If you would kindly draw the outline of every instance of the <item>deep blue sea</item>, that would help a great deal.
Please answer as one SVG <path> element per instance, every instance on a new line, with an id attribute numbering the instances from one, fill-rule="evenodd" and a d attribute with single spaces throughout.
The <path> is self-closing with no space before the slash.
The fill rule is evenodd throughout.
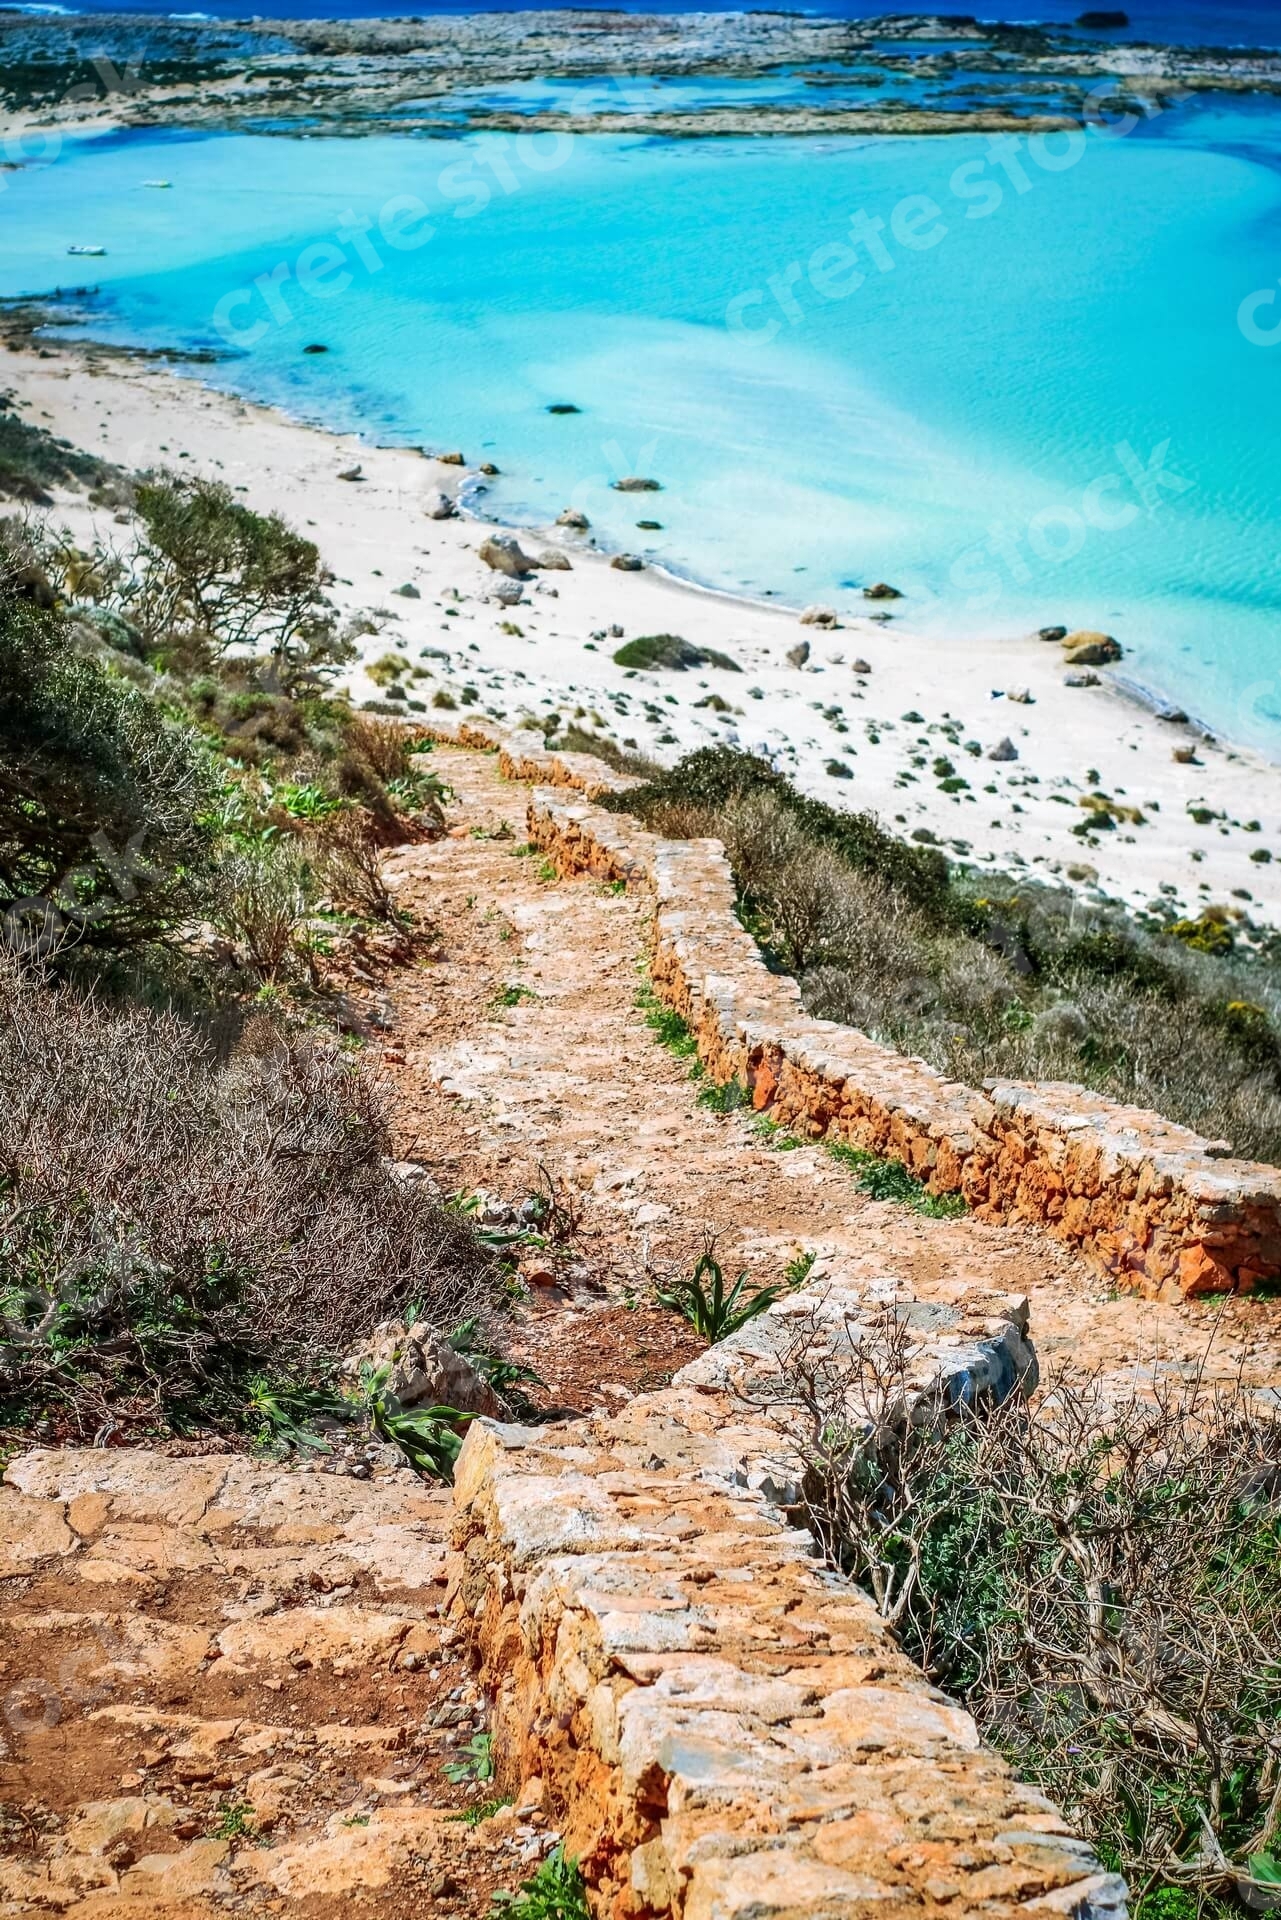
<path id="1" fill-rule="evenodd" d="M 1105 37 L 1116 42 L 1139 40 L 1188 45 L 1281 46 L 1281 5 L 1269 0 L 1134 0 L 1124 8 L 1130 25 Z M 346 18 L 425 17 L 442 14 L 544 10 L 536 0 L 524 6 L 517 0 L 469 0 L 467 5 L 447 6 L 361 3 L 357 0 L 273 0 L 253 12 L 257 18 Z M 178 8 L 162 0 L 80 0 L 80 4 L 63 4 L 58 0 L 30 0 L 14 10 L 35 13 L 132 13 L 226 20 L 247 18 L 245 0 L 206 0 L 202 8 Z M 745 0 L 612 0 L 608 10 L 641 13 L 760 10 Z M 1017 0 L 1006 12 L 992 13 L 977 8 L 979 18 L 1070 26 L 1084 9 L 1070 4 L 1042 7 Z M 914 9 L 868 0 L 826 0 L 825 4 L 793 10 L 853 20 Z M 962 10 L 949 3 L 939 11 Z"/>

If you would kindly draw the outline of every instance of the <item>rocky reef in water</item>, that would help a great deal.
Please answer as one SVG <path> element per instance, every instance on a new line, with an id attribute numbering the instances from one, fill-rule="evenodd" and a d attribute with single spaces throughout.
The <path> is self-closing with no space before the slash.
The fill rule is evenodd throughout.
<path id="1" fill-rule="evenodd" d="M 633 132 L 683 136 L 1037 130 L 1119 112 L 1158 110 L 1189 91 L 1281 92 L 1281 54 L 1109 44 L 1077 31 L 979 23 L 965 16 L 837 20 L 794 14 L 662 15 L 550 12 L 418 19 L 212 22 L 125 14 L 58 17 L 0 14 L 0 96 L 9 115 L 53 125 L 164 125 L 289 134 L 408 133 L 450 135 L 476 131 Z M 494 99 L 487 92 L 552 77 L 560 90 L 554 101 Z M 680 99 L 671 83 L 720 82 L 715 98 Z"/>

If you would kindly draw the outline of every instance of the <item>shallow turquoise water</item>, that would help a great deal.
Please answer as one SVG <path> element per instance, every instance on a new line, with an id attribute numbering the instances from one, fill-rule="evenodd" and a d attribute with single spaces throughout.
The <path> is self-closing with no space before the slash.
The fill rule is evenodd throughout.
<path id="1" fill-rule="evenodd" d="M 241 348 L 213 377 L 325 423 L 495 459 L 504 471 L 487 502 L 500 517 L 543 519 L 574 499 L 604 536 L 723 587 L 855 605 L 854 586 L 883 577 L 907 592 L 902 618 L 949 631 L 1011 631 L 1053 620 L 1107 627 L 1128 644 L 1133 672 L 1230 733 L 1281 751 L 1281 583 L 1278 579 L 1281 348 L 1251 342 L 1237 321 L 1242 300 L 1272 288 L 1277 301 L 1253 309 L 1259 339 L 1281 322 L 1281 113 L 1249 102 L 1173 111 L 1122 139 L 1091 132 L 1073 165 L 1063 142 L 991 156 L 985 139 L 670 142 L 542 136 L 533 141 L 301 140 L 138 134 L 66 142 L 52 163 L 5 176 L 0 292 L 38 292 L 95 276 L 107 325 L 134 341 L 217 342 L 217 314 Z M 657 475 L 665 492 L 636 500 L 608 487 L 624 471 Z M 851 219 L 861 212 L 885 223 L 849 257 Z M 74 243 L 106 245 L 105 259 L 68 259 Z M 549 418 L 546 405 L 566 400 L 582 413 Z M 638 533 L 637 518 L 661 519 L 662 534 Z"/>

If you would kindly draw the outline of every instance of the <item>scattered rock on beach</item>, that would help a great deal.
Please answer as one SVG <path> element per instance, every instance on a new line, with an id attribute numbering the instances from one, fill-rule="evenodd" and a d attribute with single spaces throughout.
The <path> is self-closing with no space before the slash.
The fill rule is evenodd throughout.
<path id="1" fill-rule="evenodd" d="M 478 550 L 479 559 L 492 569 L 514 578 L 524 577 L 534 570 L 539 563 L 522 550 L 517 539 L 512 535 L 498 534 L 487 537 Z"/>
<path id="2" fill-rule="evenodd" d="M 1200 764 L 1197 759 L 1195 747 L 1191 745 L 1175 746 L 1172 752 L 1172 758 L 1177 763 L 1187 765 L 1195 765 Z"/>
<path id="3" fill-rule="evenodd" d="M 412 583 L 407 582 L 392 590 L 395 595 L 409 599 L 417 600 L 421 598 L 421 593 L 417 586 Z"/>
<path id="4" fill-rule="evenodd" d="M 851 671 L 860 675 L 866 675 L 872 672 L 871 664 L 864 659 L 857 658 L 851 662 Z"/>
<path id="5" fill-rule="evenodd" d="M 1017 748 L 1009 736 L 1005 736 L 988 751 L 987 758 L 995 762 L 1007 762 L 1016 761 L 1020 756 Z"/>
<path id="6" fill-rule="evenodd" d="M 510 606 L 519 603 L 523 596 L 523 582 L 519 579 L 507 576 L 500 576 L 491 589 L 490 598 L 505 606 Z"/>
<path id="7" fill-rule="evenodd" d="M 615 570 L 631 572 L 643 570 L 645 562 L 638 556 L 628 553 L 619 553 L 612 558 L 609 564 Z"/>
<path id="8" fill-rule="evenodd" d="M 1084 668 L 1069 672 L 1064 677 L 1064 685 L 1069 688 L 1078 689 L 1096 687 L 1101 684 L 1100 676 L 1091 669 Z"/>
<path id="9" fill-rule="evenodd" d="M 427 518 L 434 520 L 444 520 L 456 517 L 456 505 L 452 498 L 441 489 L 433 489 L 424 497 L 423 510 Z"/>
<path id="10" fill-rule="evenodd" d="M 589 530 L 591 524 L 586 514 L 579 509 L 571 507 L 564 510 L 557 516 L 556 525 L 576 531 L 583 532 Z"/>
<path id="11" fill-rule="evenodd" d="M 887 583 L 883 582 L 878 582 L 863 589 L 863 594 L 865 599 L 877 601 L 894 600 L 903 597 L 900 591 Z"/>
<path id="12" fill-rule="evenodd" d="M 1039 629 L 1035 637 L 1043 642 L 1056 643 L 1063 641 L 1066 637 L 1068 631 L 1066 627 L 1061 625 L 1051 625 Z"/>
<path id="13" fill-rule="evenodd" d="M 540 555 L 537 562 L 538 566 L 546 570 L 572 570 L 572 566 L 568 557 L 558 549 L 550 548 L 543 551 Z"/>
<path id="14" fill-rule="evenodd" d="M 357 482 L 363 479 L 362 467 L 359 464 L 339 471 L 337 477 L 340 481 L 351 482 Z"/>
<path id="15" fill-rule="evenodd" d="M 654 478 L 629 476 L 617 480 L 612 483 L 612 489 L 624 493 L 637 493 L 662 491 L 662 484 Z"/>
<path id="16" fill-rule="evenodd" d="M 481 474 L 490 477 L 499 476 L 500 470 L 497 465 L 492 462 L 487 461 L 480 463 L 478 470 Z"/>
<path id="17" fill-rule="evenodd" d="M 1026 705 L 1034 704 L 1034 697 L 1027 687 L 1014 687 L 1006 690 L 1006 697 L 1008 701 L 1015 704 Z"/>
<path id="18" fill-rule="evenodd" d="M 463 453 L 457 449 L 435 455 L 436 460 L 441 464 L 463 467 L 466 463 Z"/>
<path id="19" fill-rule="evenodd" d="M 1111 664 L 1122 659 L 1123 651 L 1119 643 L 1111 635 L 1091 630 L 1076 630 L 1064 636 L 1061 643 L 1068 666 L 1095 666 Z"/>
<path id="20" fill-rule="evenodd" d="M 840 624 L 835 610 L 824 605 L 812 605 L 805 608 L 799 616 L 801 624 L 831 629 L 835 628 Z"/>
<path id="21" fill-rule="evenodd" d="M 788 664 L 798 669 L 802 668 L 808 663 L 811 653 L 811 645 L 807 640 L 800 642 L 789 650 L 785 657 Z"/>

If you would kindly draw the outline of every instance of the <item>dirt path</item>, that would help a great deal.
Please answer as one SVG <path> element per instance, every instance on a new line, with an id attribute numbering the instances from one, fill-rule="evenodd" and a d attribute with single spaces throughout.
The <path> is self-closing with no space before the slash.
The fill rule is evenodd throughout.
<path id="1" fill-rule="evenodd" d="M 34 1452 L 14 1462 L 0 1491 L 0 1912 L 65 1913 L 73 1920 L 205 1920 L 231 1911 L 333 1920 L 358 1905 L 373 1920 L 409 1920 L 426 1912 L 469 1920 L 488 1914 L 494 1888 L 515 1889 L 551 1841 L 544 1826 L 506 1811 L 471 1824 L 459 1817 L 494 1790 L 444 1773 L 485 1723 L 483 1702 L 441 1619 L 449 1494 L 384 1461 L 368 1481 L 310 1474 L 234 1456 L 173 1459 L 139 1450 Z"/>
<path id="2" fill-rule="evenodd" d="M 543 1167 L 578 1200 L 583 1224 L 557 1288 L 533 1285 L 524 1336 L 556 1398 L 578 1405 L 607 1404 L 612 1388 L 655 1384 L 690 1348 L 670 1316 L 628 1306 L 657 1274 L 690 1267 L 708 1227 L 717 1234 L 726 1269 L 773 1281 L 801 1250 L 853 1276 L 889 1277 L 923 1298 L 994 1287 L 1030 1296 L 1033 1334 L 1043 1365 L 1062 1360 L 1111 1372 L 1155 1365 L 1275 1381 L 1281 1352 L 1281 1301 L 1249 1300 L 1168 1306 L 1112 1294 L 1108 1282 L 1038 1230 L 923 1217 L 896 1203 L 874 1201 L 818 1146 L 780 1152 L 744 1114 L 720 1114 L 700 1104 L 688 1064 L 660 1045 L 637 1004 L 645 939 L 645 903 L 592 881 L 557 882 L 524 847 L 525 790 L 501 779 L 493 756 L 441 748 L 438 760 L 457 793 L 450 838 L 392 856 L 404 901 L 440 926 L 446 959 L 396 983 L 393 1057 L 407 1136 L 455 1187 L 487 1188 L 510 1200 L 535 1190 Z"/>

